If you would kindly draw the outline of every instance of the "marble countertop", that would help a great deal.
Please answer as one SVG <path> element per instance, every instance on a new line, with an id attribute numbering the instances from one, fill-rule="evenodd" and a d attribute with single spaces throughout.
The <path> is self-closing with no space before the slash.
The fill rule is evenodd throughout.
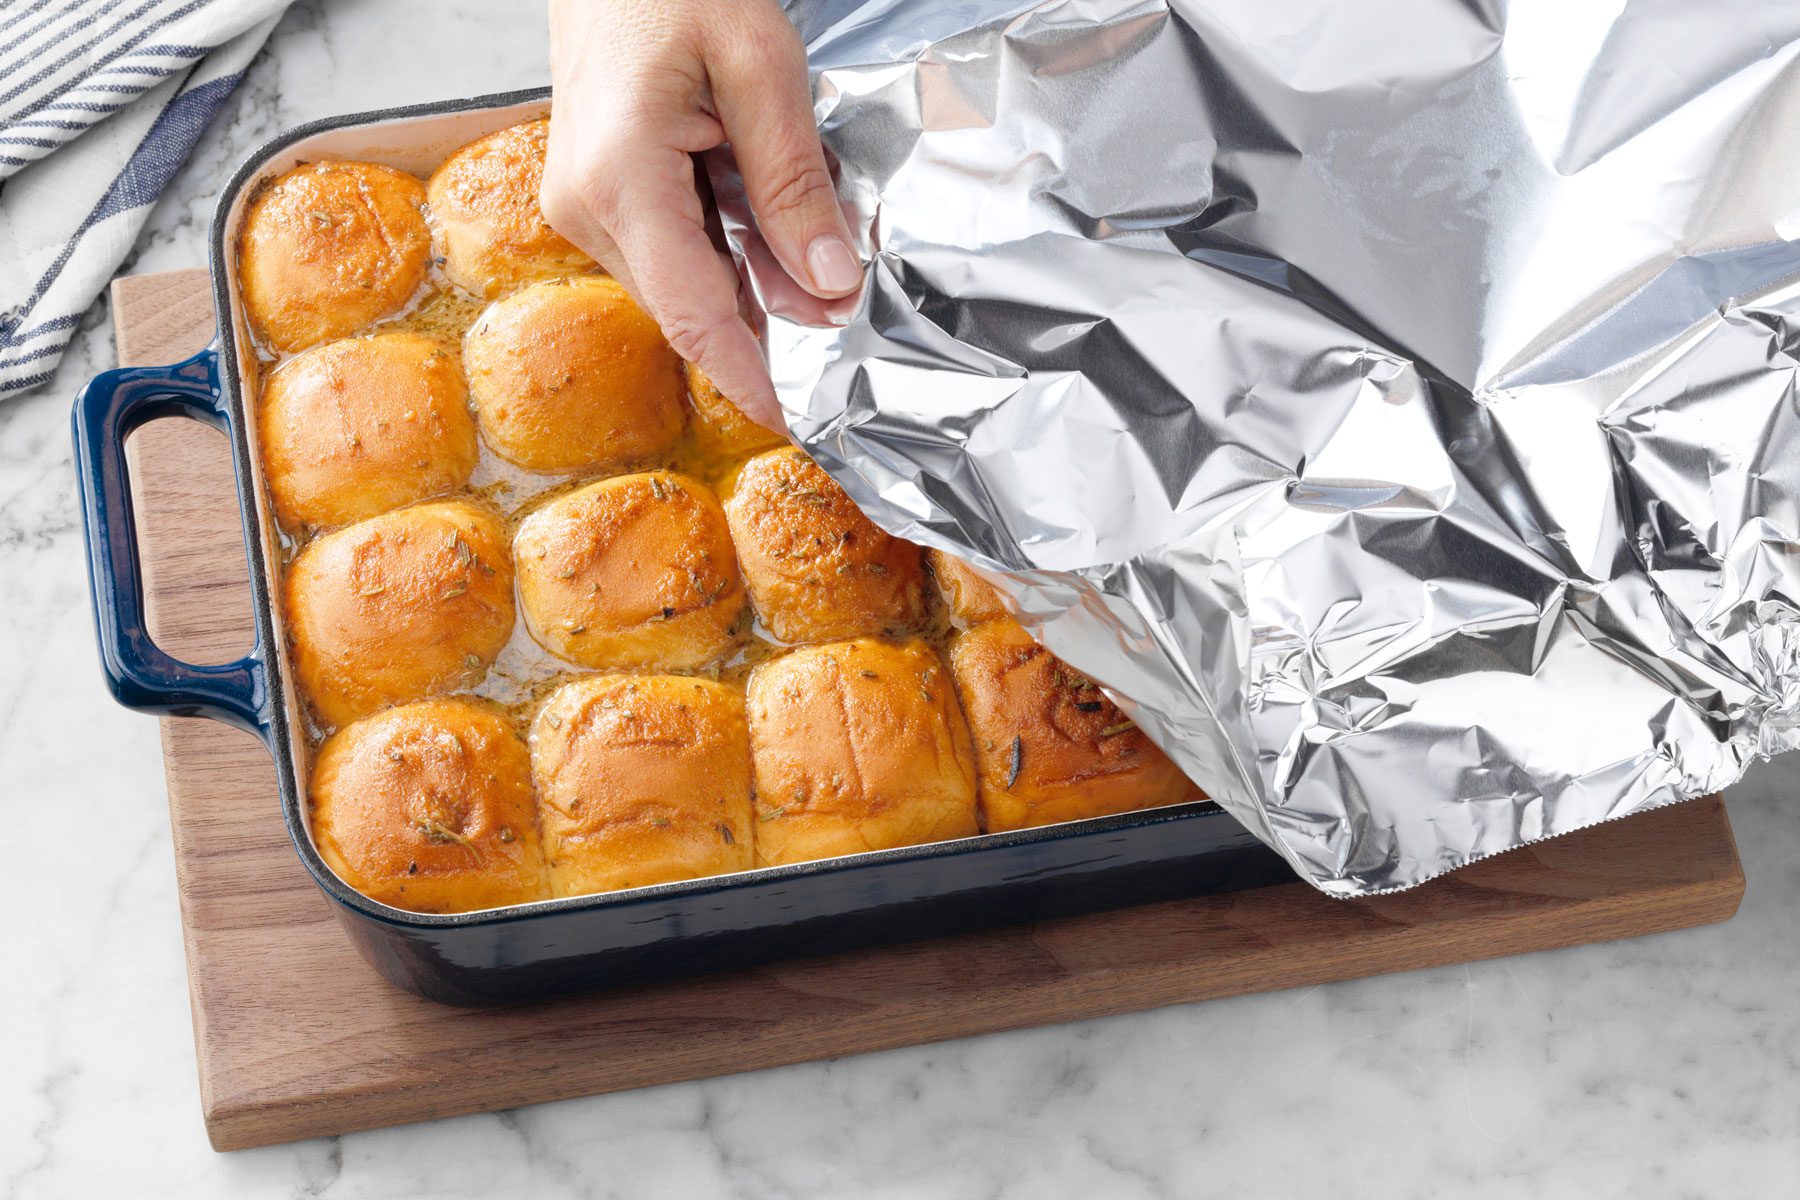
<path id="1" fill-rule="evenodd" d="M 1792 1194 L 1800 1161 L 1800 757 L 1762 767 L 1729 795 L 1750 883 L 1741 914 L 1727 925 L 1612 944 L 1180 1008 L 230 1155 L 213 1154 L 202 1131 L 155 722 L 113 706 L 100 683 L 88 611 L 67 439 L 68 400 L 88 376 L 114 362 L 105 302 L 91 310 L 53 386 L 0 409 L 0 813 L 5 817 L 0 976 L 0 1200 L 110 1196 L 207 1198 L 488 1196 L 973 1197 L 1292 1197 L 1665 1197 Z M 275 131 L 321 115 L 544 83 L 542 7 L 509 0 L 326 0 L 297 4 L 151 220 L 124 270 L 144 272 L 199 265 L 209 209 L 233 162 Z"/>

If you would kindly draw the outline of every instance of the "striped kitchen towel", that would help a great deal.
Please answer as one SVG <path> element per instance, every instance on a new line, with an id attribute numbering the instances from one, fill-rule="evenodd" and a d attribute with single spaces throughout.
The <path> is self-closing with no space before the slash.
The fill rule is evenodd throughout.
<path id="1" fill-rule="evenodd" d="M 0 401 L 48 381 L 82 315 L 124 259 L 156 200 L 238 82 L 290 0 L 0 0 Z"/>

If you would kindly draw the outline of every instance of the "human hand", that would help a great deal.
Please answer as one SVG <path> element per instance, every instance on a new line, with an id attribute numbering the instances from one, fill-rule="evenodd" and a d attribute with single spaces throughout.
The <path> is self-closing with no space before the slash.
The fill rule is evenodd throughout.
<path id="1" fill-rule="evenodd" d="M 756 340 L 738 310 L 736 276 L 707 235 L 691 154 L 731 142 L 759 228 L 781 265 L 804 289 L 824 299 L 855 292 L 862 278 L 813 122 L 804 51 L 797 34 L 771 0 L 550 0 L 553 115 L 541 204 L 549 223 L 611 271 L 654 317 L 677 352 L 703 370 L 748 415 L 778 431 L 784 427 Z"/>

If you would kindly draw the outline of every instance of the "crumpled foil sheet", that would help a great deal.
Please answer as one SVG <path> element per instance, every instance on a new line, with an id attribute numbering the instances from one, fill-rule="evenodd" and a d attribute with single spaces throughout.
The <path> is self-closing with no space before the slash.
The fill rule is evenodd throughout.
<path id="1" fill-rule="evenodd" d="M 869 270 L 860 297 L 822 305 L 789 282 L 755 233 L 727 154 L 708 164 L 792 432 L 878 522 L 896 534 L 966 555 L 995 577 L 1042 642 L 1104 683 L 1202 786 L 1321 889 L 1344 897 L 1408 887 L 1482 856 L 1728 785 L 1754 760 L 1800 742 L 1800 5 L 1791 0 L 1365 0 L 968 0 L 953 4 L 800 1 L 789 9 L 809 48 L 819 123 Z"/>

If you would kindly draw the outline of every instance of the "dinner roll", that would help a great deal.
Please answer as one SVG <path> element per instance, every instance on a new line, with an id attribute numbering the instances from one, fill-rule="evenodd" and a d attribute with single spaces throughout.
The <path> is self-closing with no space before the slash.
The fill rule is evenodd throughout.
<path id="1" fill-rule="evenodd" d="M 312 838 L 325 862 L 343 882 L 372 899 L 404 910 L 435 913 L 464 912 L 547 899 L 549 889 L 537 827 L 529 753 L 508 718 L 488 705 L 462 700 L 434 700 L 393 708 L 341 730 L 324 742 L 313 765 L 310 792 Z"/>
<path id="2" fill-rule="evenodd" d="M 955 621 L 964 627 L 1009 615 L 995 589 L 968 564 L 960 558 L 935 548 L 927 551 L 927 559 L 940 594 Z"/>
<path id="3" fill-rule="evenodd" d="M 689 398 L 698 420 L 697 425 L 704 442 L 719 453 L 740 456 L 787 443 L 783 436 L 751 419 L 726 397 L 703 371 L 691 363 L 685 365 Z"/>
<path id="4" fill-rule="evenodd" d="M 520 597 L 529 630 L 539 643 L 567 660 L 591 667 L 691 670 L 720 659 L 734 648 L 746 600 L 724 513 L 711 490 L 689 477 L 666 470 L 601 480 L 550 501 L 522 521 L 514 541 Z"/>
<path id="5" fill-rule="evenodd" d="M 405 306 L 424 281 L 431 255 L 430 236 L 423 212 L 425 185 L 414 177 L 385 166 L 358 162 L 317 162 L 296 167 L 256 194 L 245 212 L 239 243 L 239 284 L 248 317 L 259 339 L 276 350 L 292 351 L 351 334 Z"/>
<path id="6" fill-rule="evenodd" d="M 443 162 L 427 183 L 430 211 L 443 247 L 445 274 L 462 289 L 491 300 L 528 282 L 587 271 L 594 266 L 593 260 L 549 226 L 538 204 L 549 128 L 549 119 L 538 119 L 497 131 L 462 147 Z"/>
<path id="7" fill-rule="evenodd" d="M 535 284 L 490 305 L 465 339 L 464 361 L 483 436 L 497 455 L 530 471 L 555 472 L 608 468 L 668 451 L 682 433 L 684 379 L 681 362 L 656 326 L 615 281 L 598 275 Z"/>
<path id="8" fill-rule="evenodd" d="M 454 355 L 433 340 L 414 333 L 395 331 L 320 345 L 288 361 L 270 376 L 262 392 L 259 431 L 265 474 L 278 519 L 291 530 L 344 524 L 466 485 L 476 465 L 478 445 L 461 372 Z"/>
<path id="9" fill-rule="evenodd" d="M 750 760 L 742 694 L 736 687 L 690 676 L 589 676 L 562 686 L 545 701 L 532 726 L 530 744 L 540 803 L 539 816 L 553 891 L 556 896 L 583 895 L 742 870 L 752 866 Z"/>
<path id="10" fill-rule="evenodd" d="M 778 639 L 788 642 L 816 642 L 876 633 L 898 633 L 920 626 L 925 616 L 922 557 L 918 546 L 891 536 L 874 525 L 832 479 L 799 449 L 790 447 L 762 453 L 745 464 L 725 508 L 744 577 L 759 616 Z"/>
<path id="11" fill-rule="evenodd" d="M 747 700 L 756 794 L 755 852 L 758 865 L 789 863 L 969 836 L 978 833 L 975 772 L 964 719 L 936 652 L 923 643 L 863 639 L 800 649 L 758 666 L 748 679 Z"/>
<path id="12" fill-rule="evenodd" d="M 315 539 L 291 562 L 286 579 L 286 614 L 294 668 L 320 721 L 339 727 L 390 704 L 413 700 L 478 679 L 508 641 L 514 623 L 513 572 L 502 521 L 490 511 L 465 501 L 439 501 L 390 512 Z"/>
<path id="13" fill-rule="evenodd" d="M 1061 662 L 1012 619 L 998 619 L 971 628 L 954 638 L 949 649 L 950 667 L 970 726 L 980 778 L 980 798 L 984 829 L 996 832 L 1167 805 L 1199 796 L 1184 775 L 1096 686 Z"/>

